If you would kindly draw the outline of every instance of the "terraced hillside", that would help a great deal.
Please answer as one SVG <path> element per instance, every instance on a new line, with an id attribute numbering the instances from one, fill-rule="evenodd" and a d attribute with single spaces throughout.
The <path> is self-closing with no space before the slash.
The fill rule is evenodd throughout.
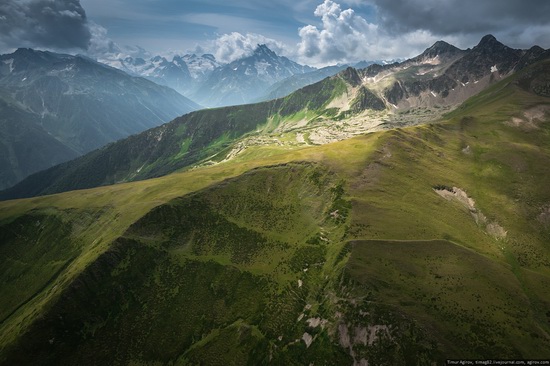
<path id="1" fill-rule="evenodd" d="M 546 91 L 550 80 L 550 62 L 532 66 L 496 84 L 470 100 L 438 123 L 377 132 L 325 145 L 284 148 L 274 145 L 251 146 L 227 162 L 143 181 L 0 203 L 0 285 L 1 291 L 0 364 L 48 364 L 326 364 L 421 365 L 453 358 L 550 358 L 550 190 L 547 183 L 550 172 L 550 100 Z"/>

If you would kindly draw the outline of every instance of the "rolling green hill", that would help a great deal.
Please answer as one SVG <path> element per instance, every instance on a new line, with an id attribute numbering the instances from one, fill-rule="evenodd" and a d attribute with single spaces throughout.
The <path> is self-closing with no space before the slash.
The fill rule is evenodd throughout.
<path id="1" fill-rule="evenodd" d="M 0 203 L 0 285 L 1 291 L 0 364 L 169 364 L 179 365 L 274 364 L 351 364 L 367 361 L 373 365 L 426 365 L 452 358 L 513 359 L 550 359 L 550 207 L 550 101 L 548 94 L 550 63 L 544 61 L 491 86 L 436 123 L 372 133 L 320 146 L 253 145 L 229 161 L 148 180 Z"/>

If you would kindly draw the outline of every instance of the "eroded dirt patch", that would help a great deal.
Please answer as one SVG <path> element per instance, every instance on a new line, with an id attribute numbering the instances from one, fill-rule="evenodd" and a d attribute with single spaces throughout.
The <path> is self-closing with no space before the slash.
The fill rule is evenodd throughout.
<path id="1" fill-rule="evenodd" d="M 541 211 L 537 218 L 539 222 L 543 224 L 545 226 L 550 226 L 550 203 L 548 204 L 547 204 L 541 208 Z"/>
<path id="2" fill-rule="evenodd" d="M 506 237 L 507 231 L 495 221 L 489 222 L 486 216 L 481 211 L 476 208 L 475 200 L 467 195 L 465 191 L 457 187 L 439 187 L 434 187 L 434 191 L 439 195 L 447 200 L 453 200 L 459 202 L 463 207 L 467 209 L 478 226 L 484 229 L 488 234 L 497 239 L 502 239 Z"/>
<path id="3" fill-rule="evenodd" d="M 513 117 L 505 123 L 511 126 L 520 128 L 528 130 L 534 130 L 539 128 L 539 124 L 547 120 L 550 113 L 550 105 L 539 105 L 528 109 L 524 111 L 522 116 L 518 117 Z"/>

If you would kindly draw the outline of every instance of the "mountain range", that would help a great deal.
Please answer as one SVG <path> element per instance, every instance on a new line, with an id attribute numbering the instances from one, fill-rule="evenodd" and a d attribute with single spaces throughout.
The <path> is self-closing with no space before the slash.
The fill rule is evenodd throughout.
<path id="1" fill-rule="evenodd" d="M 278 56 L 265 45 L 259 45 L 251 56 L 236 60 L 224 66 L 214 69 L 202 85 L 189 96 L 194 100 L 207 106 L 221 106 L 245 104 L 250 102 L 260 95 L 264 94 L 269 87 L 275 83 L 288 77 L 298 74 L 302 74 L 313 70 L 312 67 L 300 65 L 284 57 Z"/>
<path id="2" fill-rule="evenodd" d="M 461 50 L 442 41 L 438 42 L 415 58 L 398 63 L 383 65 L 375 64 L 359 70 L 350 67 L 333 76 L 294 92 L 285 97 L 256 104 L 197 111 L 176 119 L 169 123 L 130 137 L 69 162 L 35 174 L 12 188 L 0 193 L 0 198 L 18 198 L 150 178 L 202 164 L 212 164 L 234 158 L 251 146 L 276 143 L 282 146 L 322 144 L 343 139 L 377 129 L 421 123 L 453 108 L 488 86 L 534 62 L 548 57 L 549 52 L 536 47 L 529 50 L 514 50 L 503 45 L 492 36 L 486 36 L 473 49 Z M 242 63 L 245 71 L 250 63 Z"/>
<path id="3" fill-rule="evenodd" d="M 210 54 L 198 55 L 194 54 L 176 55 L 170 60 L 163 56 L 141 57 L 134 57 L 118 53 L 109 57 L 101 57 L 99 61 L 135 76 L 143 77 L 162 85 L 170 87 L 204 106 L 215 107 L 265 101 L 286 96 L 294 91 L 333 75 L 350 65 L 331 66 L 318 69 L 298 64 L 285 57 L 281 57 L 264 45 L 258 45 L 252 54 L 244 56 L 228 64 L 218 62 L 214 56 Z M 354 68 L 364 68 L 378 62 L 372 61 L 362 61 L 355 64 Z M 388 64 L 380 60 L 378 64 Z M 142 55 L 147 53 L 141 50 Z"/>
<path id="4" fill-rule="evenodd" d="M 0 202 L 0 365 L 194 364 L 211 365 L 440 365 L 450 360 L 547 360 L 550 356 L 550 187 L 550 54 L 538 46 L 524 51 L 507 47 L 488 35 L 467 51 L 439 41 L 416 58 L 358 69 L 349 67 L 281 98 L 253 104 L 195 111 L 34 175 L 2 194 L 2 198 L 31 197 Z"/>
<path id="5" fill-rule="evenodd" d="M 0 137 L 2 153 L 0 159 L 0 187 L 7 187 L 35 172 L 76 157 L 114 141 L 164 123 L 180 115 L 199 108 L 197 104 L 168 88 L 159 86 L 145 79 L 132 77 L 123 72 L 103 65 L 84 57 L 59 54 L 18 48 L 14 53 L 0 56 L 0 122 L 2 126 Z"/>
<path id="6" fill-rule="evenodd" d="M 161 56 L 154 56 L 146 60 L 140 57 L 129 57 L 102 59 L 100 61 L 136 76 L 144 77 L 162 85 L 168 86 L 204 106 L 215 107 L 249 103 L 255 101 L 273 99 L 273 95 L 283 96 L 302 87 L 319 80 L 319 76 L 325 76 L 333 75 L 336 71 L 329 73 L 335 68 L 328 68 L 318 72 L 314 68 L 297 64 L 285 57 L 279 56 L 265 45 L 258 45 L 252 54 L 245 56 L 227 64 L 219 63 L 212 54 L 195 55 L 191 54 L 173 56 L 171 61 Z M 284 79 L 308 73 L 315 72 L 298 83 L 290 81 L 280 91 L 270 95 L 268 89 L 277 83 L 284 83 Z"/>
<path id="7" fill-rule="evenodd" d="M 197 55 L 195 54 L 188 54 L 181 56 L 177 55 L 173 56 L 171 61 L 161 56 L 154 56 L 147 59 L 140 57 L 130 57 L 132 56 L 104 58 L 98 60 L 103 63 L 126 72 L 131 75 L 144 77 L 158 84 L 170 87 L 177 91 L 183 95 L 188 95 L 207 79 L 214 69 L 222 65 L 210 54 Z"/>

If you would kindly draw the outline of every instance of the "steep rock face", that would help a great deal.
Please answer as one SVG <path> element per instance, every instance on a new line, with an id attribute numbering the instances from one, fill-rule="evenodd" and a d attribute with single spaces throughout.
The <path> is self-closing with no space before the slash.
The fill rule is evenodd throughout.
<path id="1" fill-rule="evenodd" d="M 3 188 L 15 183 L 29 174 L 85 153 L 111 142 L 158 125 L 196 109 L 198 105 L 169 88 L 162 87 L 144 79 L 132 77 L 123 72 L 106 66 L 84 57 L 65 55 L 28 49 L 20 49 L 12 54 L 0 56 L 0 98 L 3 102 L 2 123 L 10 125 L 0 132 L 5 149 L 11 152 L 10 165 L 6 173 L 12 177 L 4 182 Z M 50 159 L 32 157 L 34 153 L 26 154 L 17 153 L 25 144 L 15 146 L 7 134 L 13 134 L 17 128 L 18 140 L 29 139 L 28 144 L 45 149 L 35 151 L 38 155 L 50 152 L 43 143 L 48 140 L 53 142 L 52 148 L 58 152 L 63 151 L 53 146 L 64 145 L 66 154 L 61 158 L 56 152 Z M 34 140 L 38 133 L 43 136 L 40 143 Z M 41 161 L 45 164 L 34 164 Z"/>
<path id="2" fill-rule="evenodd" d="M 405 87 L 403 87 L 401 83 L 397 81 L 396 80 L 391 87 L 387 89 L 384 93 L 385 98 L 392 104 L 395 105 L 401 100 L 408 97 L 408 93 Z"/>
<path id="3" fill-rule="evenodd" d="M 166 58 L 157 56 L 151 60 L 155 66 L 152 71 L 148 76 L 149 79 L 159 84 L 168 86 L 181 93 L 189 88 L 189 86 L 192 82 L 192 78 L 186 63 L 182 59 L 175 56 L 170 63 Z"/>
<path id="4" fill-rule="evenodd" d="M 465 52 L 456 47 L 446 42 L 442 41 L 438 41 L 433 45 L 426 49 L 423 53 L 418 56 L 408 60 L 409 62 L 418 63 L 426 62 L 432 60 L 440 58 L 440 61 L 447 61 L 451 59 L 464 53 Z"/>
<path id="5" fill-rule="evenodd" d="M 539 47 L 534 47 L 528 50 L 513 49 L 502 44 L 493 35 L 486 35 L 474 48 L 463 51 L 442 41 L 437 42 L 420 55 L 393 67 L 371 67 L 365 72 L 368 77 L 375 77 L 384 73 L 394 73 L 396 81 L 383 92 L 386 99 L 396 106 L 411 97 L 415 100 L 403 103 L 403 107 L 409 107 L 417 103 L 430 105 L 434 103 L 446 105 L 454 105 L 477 93 L 487 86 L 503 77 L 550 56 L 548 52 Z M 433 98 L 438 102 L 428 101 Z"/>
<path id="6" fill-rule="evenodd" d="M 355 98 L 351 104 L 351 110 L 354 112 L 361 112 L 367 109 L 377 110 L 380 111 L 385 109 L 386 107 L 382 99 L 378 98 L 375 94 L 366 88 L 367 87 L 362 86 L 359 90 Z"/>
<path id="7" fill-rule="evenodd" d="M 550 58 L 550 50 L 546 50 L 538 46 L 532 46 L 529 50 L 525 51 L 523 55 L 517 64 L 515 68 L 516 70 L 520 70 L 530 65 L 540 61 L 546 59 Z"/>
<path id="8" fill-rule="evenodd" d="M 192 77 L 197 80 L 203 80 L 216 68 L 222 66 L 221 63 L 216 60 L 214 55 L 210 54 L 204 54 L 200 55 L 192 54 L 188 54 L 181 57 L 181 58 L 186 64 L 190 72 Z M 179 62 L 179 60 L 175 57 L 173 62 Z"/>
<path id="9" fill-rule="evenodd" d="M 339 73 L 339 76 L 350 85 L 354 87 L 358 86 L 362 84 L 362 80 L 361 77 L 355 68 L 349 67 L 343 71 Z"/>
<path id="10" fill-rule="evenodd" d="M 361 70 L 362 75 L 365 77 L 373 77 L 379 74 L 384 71 L 393 69 L 394 68 L 400 64 L 397 63 L 392 63 L 394 64 L 389 64 L 385 65 L 375 64 L 371 65 L 366 68 Z"/>
<path id="11" fill-rule="evenodd" d="M 504 76 L 513 70 L 521 58 L 523 51 L 510 48 L 497 41 L 495 37 L 491 35 L 487 35 L 471 50 L 466 53 L 462 58 L 449 67 L 447 74 L 463 83 L 473 82 L 481 78 L 494 72 L 498 72 Z"/>

